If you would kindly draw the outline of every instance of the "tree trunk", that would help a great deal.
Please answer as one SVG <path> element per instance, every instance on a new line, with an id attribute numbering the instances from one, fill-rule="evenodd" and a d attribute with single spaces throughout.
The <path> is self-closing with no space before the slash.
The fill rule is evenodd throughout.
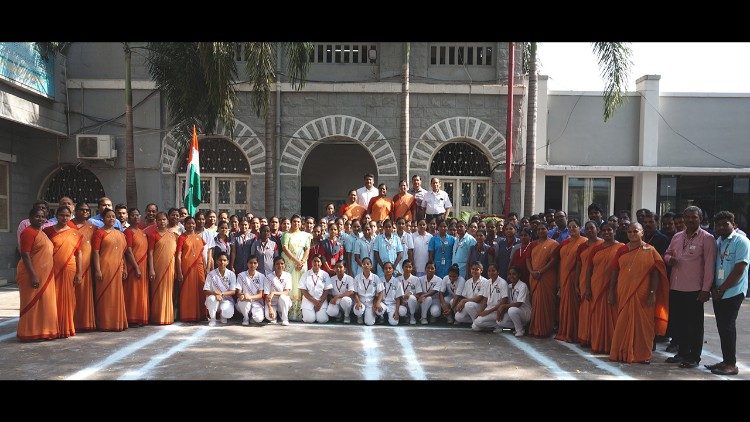
<path id="1" fill-rule="evenodd" d="M 265 118 L 265 182 L 265 216 L 270 220 L 271 216 L 275 215 L 274 209 L 275 207 L 274 163 L 276 162 L 276 149 L 274 143 L 274 121 L 275 115 L 274 102 L 269 94 L 267 102 L 267 110 Z"/>
<path id="2" fill-rule="evenodd" d="M 410 50 L 410 43 L 406 42 L 403 47 L 402 82 L 401 109 L 401 113 L 400 136 L 401 140 L 400 147 L 400 176 L 409 183 L 409 138 L 410 134 L 409 123 L 410 114 L 409 109 L 409 72 Z"/>
<path id="3" fill-rule="evenodd" d="M 524 216 L 531 216 L 535 211 L 535 194 L 536 174 L 535 170 L 536 162 L 536 136 L 537 114 L 538 85 L 537 64 L 537 59 L 536 54 L 537 44 L 532 42 L 530 46 L 528 103 L 527 114 L 527 131 L 526 154 L 525 181 Z"/>
<path id="4" fill-rule="evenodd" d="M 126 42 L 124 46 L 125 58 L 125 138 L 126 160 L 126 181 L 125 185 L 126 191 L 126 202 L 128 207 L 137 207 L 138 203 L 134 159 L 133 121 L 132 106 L 131 69 L 131 51 L 129 46 Z"/>

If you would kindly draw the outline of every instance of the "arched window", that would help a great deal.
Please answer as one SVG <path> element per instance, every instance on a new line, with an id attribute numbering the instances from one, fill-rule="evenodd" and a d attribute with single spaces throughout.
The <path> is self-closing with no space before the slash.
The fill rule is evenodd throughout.
<path id="1" fill-rule="evenodd" d="M 249 202 L 249 176 L 251 172 L 247 158 L 240 148 L 226 138 L 215 137 L 200 139 L 199 143 L 202 193 L 203 203 L 199 206 L 201 210 L 211 209 L 218 212 L 224 211 L 241 216 L 246 215 Z M 180 189 L 177 190 L 178 196 L 175 203 L 182 204 L 184 196 L 188 154 L 186 153 L 181 159 L 178 169 L 177 179 Z"/>
<path id="2" fill-rule="evenodd" d="M 485 154 L 476 147 L 466 142 L 450 142 L 440 148 L 433 158 L 430 167 L 431 176 L 438 176 L 441 180 L 441 188 L 447 192 L 454 207 L 454 215 L 466 211 L 485 213 L 489 212 L 490 204 L 490 197 L 491 167 Z"/>
<path id="3" fill-rule="evenodd" d="M 89 170 L 79 165 L 64 165 L 49 177 L 47 185 L 41 198 L 49 203 L 51 211 L 56 208 L 59 199 L 63 196 L 69 196 L 75 203 L 84 202 L 94 206 L 92 208 L 94 211 L 99 198 L 105 196 L 105 192 L 101 183 L 95 174 Z"/>

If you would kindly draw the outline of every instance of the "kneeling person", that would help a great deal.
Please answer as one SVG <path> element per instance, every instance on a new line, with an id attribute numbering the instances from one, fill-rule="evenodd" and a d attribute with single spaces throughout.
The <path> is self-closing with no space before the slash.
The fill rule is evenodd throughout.
<path id="1" fill-rule="evenodd" d="M 217 257 L 216 262 L 218 267 L 207 274 L 203 289 L 206 296 L 205 304 L 208 310 L 209 316 L 209 326 L 215 326 L 217 312 L 221 311 L 221 323 L 224 324 L 234 315 L 234 302 L 233 298 L 236 288 L 236 277 L 234 273 L 227 268 L 229 260 L 226 252 L 220 252 Z"/>
<path id="2" fill-rule="evenodd" d="M 350 324 L 350 313 L 353 305 L 354 285 L 354 279 L 346 273 L 346 267 L 343 260 L 339 260 L 336 264 L 335 269 L 336 274 L 331 279 L 332 283 L 331 298 L 327 310 L 328 317 L 334 318 L 338 317 L 343 310 L 343 323 Z"/>
<path id="3" fill-rule="evenodd" d="M 382 300 L 384 305 L 377 306 L 380 302 L 376 296 L 374 308 L 379 316 L 387 314 L 390 325 L 398 325 L 400 317 L 407 315 L 407 307 L 401 304 L 404 293 L 403 288 L 398 278 L 393 276 L 395 269 L 391 262 L 384 262 L 383 267 L 384 274 Z"/>
<path id="4" fill-rule="evenodd" d="M 284 258 L 280 256 L 274 259 L 274 271 L 266 277 L 266 284 L 264 289 L 266 310 L 266 317 L 271 324 L 276 324 L 278 315 L 281 317 L 281 325 L 289 326 L 288 313 L 292 303 L 289 294 L 292 284 L 292 278 L 290 273 L 284 271 L 285 267 Z"/>
<path id="5" fill-rule="evenodd" d="M 416 324 L 416 320 L 415 315 L 417 311 L 418 303 L 416 294 L 417 292 L 417 288 L 420 284 L 420 279 L 412 274 L 413 267 L 412 263 L 409 259 L 405 259 L 402 263 L 403 274 L 398 278 L 403 290 L 404 295 L 401 299 L 402 304 L 406 302 L 409 313 L 410 319 L 409 323 L 412 325 Z"/>
<path id="6" fill-rule="evenodd" d="M 240 273 L 237 279 L 237 290 L 236 295 L 238 300 L 236 304 L 236 308 L 243 316 L 243 320 L 242 325 L 248 326 L 250 315 L 255 323 L 261 323 L 264 318 L 264 309 L 263 292 L 267 281 L 265 275 L 257 270 L 259 264 L 256 256 L 252 255 L 247 259 L 247 271 Z"/>
<path id="7" fill-rule="evenodd" d="M 303 322 L 307 323 L 311 323 L 315 322 L 324 323 L 328 321 L 329 317 L 327 313 L 328 303 L 327 299 L 332 287 L 331 281 L 328 274 L 321 269 L 322 259 L 320 255 L 315 255 L 312 259 L 312 268 L 305 273 L 300 280 L 300 284 L 299 288 L 302 298 L 301 308 L 303 316 Z"/>
<path id="8" fill-rule="evenodd" d="M 488 267 L 489 285 L 487 291 L 482 295 L 483 299 L 480 305 L 479 312 L 472 325 L 472 329 L 478 331 L 484 329 L 491 330 L 497 328 L 497 312 L 501 305 L 507 304 L 508 300 L 508 283 L 499 275 L 496 264 L 490 263 Z"/>
<path id="9" fill-rule="evenodd" d="M 524 327 L 530 322 L 531 316 L 531 299 L 527 285 L 520 279 L 521 270 L 516 267 L 511 267 L 508 272 L 509 290 L 509 303 L 499 306 L 497 313 L 497 323 L 500 328 L 514 328 L 516 337 L 524 336 L 525 332 Z"/>
<path id="10" fill-rule="evenodd" d="M 373 325 L 375 322 L 375 313 L 373 309 L 375 297 L 383 291 L 383 284 L 377 275 L 371 272 L 372 266 L 372 262 L 369 257 L 365 257 L 360 260 L 362 271 L 355 277 L 354 302 L 355 300 L 354 312 L 358 319 L 358 323 L 362 323 L 363 318 L 366 325 Z M 378 314 L 382 315 L 383 311 Z"/>
<path id="11" fill-rule="evenodd" d="M 466 281 L 462 292 L 460 293 L 464 298 L 459 301 L 456 306 L 455 321 L 461 323 L 472 323 L 477 316 L 480 310 L 480 306 L 483 301 L 489 295 L 486 291 L 489 284 L 488 280 L 482 277 L 483 266 L 478 260 L 471 264 L 470 270 L 472 278 Z"/>

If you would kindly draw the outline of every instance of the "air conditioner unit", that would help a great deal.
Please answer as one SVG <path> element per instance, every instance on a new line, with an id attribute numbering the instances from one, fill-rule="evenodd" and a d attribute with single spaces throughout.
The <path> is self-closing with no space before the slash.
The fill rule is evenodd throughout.
<path id="1" fill-rule="evenodd" d="M 109 135 L 78 134 L 80 135 L 76 135 L 77 151 L 77 155 L 78 159 L 97 160 L 102 160 L 113 159 L 117 157 L 117 153 L 113 137 Z"/>

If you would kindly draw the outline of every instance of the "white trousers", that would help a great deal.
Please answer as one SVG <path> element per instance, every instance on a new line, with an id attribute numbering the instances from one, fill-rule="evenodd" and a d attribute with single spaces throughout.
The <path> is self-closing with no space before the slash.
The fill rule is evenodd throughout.
<path id="1" fill-rule="evenodd" d="M 218 301 L 214 295 L 206 296 L 205 305 L 208 310 L 210 320 L 215 320 L 217 312 L 221 310 L 221 318 L 225 318 L 230 319 L 234 314 L 234 301 L 230 298 L 226 298 L 220 301 Z"/>
<path id="2" fill-rule="evenodd" d="M 496 324 L 502 328 L 512 328 L 516 330 L 516 332 L 523 331 L 526 324 L 530 323 L 531 315 L 531 311 L 527 310 L 517 307 L 510 307 L 504 315 L 502 320 Z"/>
<path id="3" fill-rule="evenodd" d="M 417 309 L 421 310 L 421 314 L 422 320 L 426 320 L 428 316 L 428 312 L 432 317 L 436 318 L 440 316 L 442 312 L 439 301 L 433 299 L 432 295 L 428 297 L 425 297 L 421 304 L 414 300 L 414 310 L 412 311 L 412 315 L 416 314 Z M 411 306 L 411 302 L 409 302 L 409 306 Z"/>
<path id="4" fill-rule="evenodd" d="M 329 302 L 327 310 L 328 317 L 334 318 L 338 317 L 343 310 L 344 317 L 349 317 L 353 305 L 353 301 L 351 297 L 346 296 L 338 300 L 336 304 L 332 304 Z"/>
<path id="5" fill-rule="evenodd" d="M 479 304 L 475 302 L 466 302 L 462 311 L 455 313 L 455 321 L 463 323 L 472 323 L 477 316 L 479 312 Z"/>
<path id="6" fill-rule="evenodd" d="M 363 307 L 359 308 L 355 305 L 353 309 L 354 313 L 357 317 L 364 316 L 364 323 L 369 326 L 374 325 L 375 321 L 375 315 L 382 316 L 385 312 L 385 305 L 381 302 L 378 309 L 376 310 L 373 309 L 372 303 L 368 304 L 362 303 Z"/>
<path id="7" fill-rule="evenodd" d="M 394 320 L 393 315 L 395 308 L 395 303 L 391 304 L 383 305 L 380 305 L 385 307 L 384 313 L 388 315 L 388 320 L 390 325 L 398 325 L 399 321 L 398 317 Z M 407 315 L 407 307 L 403 305 L 399 305 L 399 317 L 403 317 Z"/>
<path id="8" fill-rule="evenodd" d="M 301 303 L 301 307 L 303 322 L 308 323 L 313 323 L 315 322 L 324 323 L 328 322 L 329 318 L 327 313 L 328 305 L 328 300 L 324 301 L 317 313 L 314 309 L 314 305 L 308 299 L 303 297 Z"/>
<path id="9" fill-rule="evenodd" d="M 268 314 L 268 306 L 264 307 L 266 319 L 270 321 L 274 321 L 280 317 L 282 321 L 288 321 L 288 312 L 291 307 L 291 298 L 287 295 L 278 296 L 276 305 L 271 305 L 275 311 L 276 315 L 276 319 L 270 318 Z"/>
<path id="10" fill-rule="evenodd" d="M 264 308 L 265 306 L 264 301 L 238 301 L 235 306 L 238 312 L 240 312 L 243 316 L 244 320 L 249 320 L 250 317 L 252 317 L 253 321 L 257 323 L 261 323 L 264 318 Z"/>
<path id="11" fill-rule="evenodd" d="M 474 320 L 472 325 L 472 329 L 478 331 L 485 329 L 486 330 L 492 330 L 497 328 L 497 323 L 496 319 L 497 315 L 495 311 L 485 316 L 477 316 Z"/>

